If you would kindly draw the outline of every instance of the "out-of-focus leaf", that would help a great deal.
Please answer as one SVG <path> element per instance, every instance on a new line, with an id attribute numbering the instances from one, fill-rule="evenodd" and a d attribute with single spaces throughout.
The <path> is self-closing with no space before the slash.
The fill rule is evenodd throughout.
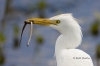
<path id="1" fill-rule="evenodd" d="M 1 54 L 3 50 L 0 46 L 0 52 Z"/>
<path id="2" fill-rule="evenodd" d="M 6 42 L 5 41 L 6 39 L 3 33 L 1 31 L 0 34 L 0 43 Z"/>
<path id="3" fill-rule="evenodd" d="M 100 59 L 100 43 L 98 46 L 97 44 L 96 51 L 96 58 L 99 59 Z"/>
<path id="4" fill-rule="evenodd" d="M 13 48 L 16 49 L 19 47 L 19 40 L 18 39 L 19 29 L 18 25 L 14 25 L 13 29 L 14 33 L 13 44 Z"/>
<path id="5" fill-rule="evenodd" d="M 16 37 L 17 35 L 18 37 L 19 29 L 18 25 L 14 25 L 13 31 L 14 29 L 14 34 Z"/>
<path id="6" fill-rule="evenodd" d="M 99 23 L 97 19 L 92 25 L 91 27 L 91 31 L 92 35 L 97 36 L 99 33 Z"/>
<path id="7" fill-rule="evenodd" d="M 12 13 L 12 9 L 11 9 L 10 5 L 12 1 L 13 0 L 6 0 L 6 4 L 5 11 L 5 15 L 9 14 L 7 13 Z"/>
<path id="8" fill-rule="evenodd" d="M 37 5 L 38 14 L 40 18 L 45 18 L 45 13 L 46 5 L 45 1 L 40 1 Z"/>
<path id="9" fill-rule="evenodd" d="M 42 10 L 43 9 L 45 9 L 46 5 L 47 4 L 43 1 L 40 1 L 38 4 L 38 8 Z"/>
<path id="10" fill-rule="evenodd" d="M 4 64 L 5 60 L 5 59 L 4 55 L 0 54 L 0 65 Z"/>
<path id="11" fill-rule="evenodd" d="M 0 65 L 3 65 L 5 61 L 5 57 L 3 53 L 3 48 L 0 48 Z"/>
<path id="12" fill-rule="evenodd" d="M 36 39 L 36 43 L 39 44 L 43 44 L 44 40 L 42 36 L 37 36 Z"/>
<path id="13" fill-rule="evenodd" d="M 15 49 L 19 48 L 19 42 L 18 38 L 14 38 L 13 43 L 13 48 Z"/>

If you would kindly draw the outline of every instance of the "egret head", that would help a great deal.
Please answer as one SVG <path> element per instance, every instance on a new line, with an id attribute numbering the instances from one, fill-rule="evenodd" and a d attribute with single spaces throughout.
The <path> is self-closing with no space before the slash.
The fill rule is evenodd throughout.
<path id="1" fill-rule="evenodd" d="M 75 19 L 71 14 L 60 14 L 62 15 L 55 16 L 50 18 L 50 20 L 59 20 L 60 22 L 56 25 L 52 25 L 52 24 L 49 26 L 59 31 L 62 35 L 60 35 L 64 37 L 62 38 L 63 37 L 58 38 L 56 43 L 57 43 L 58 46 L 59 44 L 59 48 L 57 45 L 58 49 L 58 51 L 60 46 L 60 49 L 66 48 L 70 49 L 71 48 L 72 49 L 77 47 L 81 44 L 82 38 L 82 34 L 81 29 L 78 23 Z M 62 45 L 63 43 L 63 47 Z"/>
<path id="2" fill-rule="evenodd" d="M 59 23 L 57 25 L 53 25 L 51 24 L 50 26 L 55 29 L 59 31 L 60 33 L 65 34 L 67 33 L 67 35 L 69 31 L 69 33 L 72 32 L 73 34 L 73 31 L 78 32 L 76 31 L 80 32 L 81 31 L 80 27 L 78 23 L 75 19 L 76 18 L 73 18 L 72 14 L 60 14 L 62 15 L 55 16 L 50 18 L 50 20 L 59 20 Z"/>
<path id="3" fill-rule="evenodd" d="M 77 21 L 76 22 L 75 18 L 73 18 L 72 14 L 60 14 L 62 15 L 58 15 L 47 19 L 41 18 L 31 18 L 25 21 L 25 23 L 30 24 L 32 22 L 34 24 L 38 24 L 42 25 L 49 26 L 57 30 L 61 33 L 63 34 L 63 33 L 76 31 L 79 30 L 81 30 L 79 25 Z"/>
<path id="4" fill-rule="evenodd" d="M 24 28 L 25 28 L 26 24 L 32 24 L 30 25 L 34 24 L 38 24 L 42 25 L 49 26 L 57 30 L 62 34 L 67 34 L 68 36 L 75 35 L 73 36 L 78 36 L 79 38 L 80 39 L 81 39 L 81 35 L 82 35 L 80 27 L 78 23 L 75 19 L 76 18 L 72 18 L 74 17 L 70 14 L 60 14 L 62 15 L 58 15 L 50 18 L 31 18 L 27 20 L 24 22 L 25 24 L 23 27 L 21 35 L 22 36 Z M 31 26 L 31 28 L 32 28 L 32 27 Z M 31 30 L 31 32 L 32 32 L 32 31 Z M 20 41 L 21 43 L 21 40 Z"/>

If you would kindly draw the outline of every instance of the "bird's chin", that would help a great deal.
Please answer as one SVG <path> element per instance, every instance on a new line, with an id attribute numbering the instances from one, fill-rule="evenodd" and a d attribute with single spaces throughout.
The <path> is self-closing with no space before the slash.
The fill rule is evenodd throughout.
<path id="1" fill-rule="evenodd" d="M 51 27 L 57 30 L 57 25 L 48 25 Z"/>

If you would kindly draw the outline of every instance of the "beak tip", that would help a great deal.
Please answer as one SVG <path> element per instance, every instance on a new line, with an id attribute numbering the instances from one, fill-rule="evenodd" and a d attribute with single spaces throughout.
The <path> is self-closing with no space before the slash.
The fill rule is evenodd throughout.
<path id="1" fill-rule="evenodd" d="M 27 23 L 25 20 L 24 23 Z"/>

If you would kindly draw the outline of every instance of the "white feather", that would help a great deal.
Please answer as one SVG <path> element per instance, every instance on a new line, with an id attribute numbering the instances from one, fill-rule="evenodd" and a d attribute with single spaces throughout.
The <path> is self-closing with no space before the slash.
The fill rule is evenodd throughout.
<path id="1" fill-rule="evenodd" d="M 76 48 L 81 44 L 82 38 L 82 33 L 81 28 L 78 23 L 75 19 L 76 18 L 73 18 L 72 14 L 60 14 L 62 15 L 58 15 L 50 18 L 50 20 L 60 20 L 60 24 L 56 25 L 50 25 L 51 27 L 59 31 L 61 34 L 58 38 L 56 42 L 55 49 L 55 57 L 56 55 L 57 66 L 93 66 L 93 64 L 91 58 L 88 54 L 81 50 L 77 49 Z M 78 58 L 76 57 L 86 58 L 86 57 L 89 59 L 74 59 L 74 57 Z"/>

